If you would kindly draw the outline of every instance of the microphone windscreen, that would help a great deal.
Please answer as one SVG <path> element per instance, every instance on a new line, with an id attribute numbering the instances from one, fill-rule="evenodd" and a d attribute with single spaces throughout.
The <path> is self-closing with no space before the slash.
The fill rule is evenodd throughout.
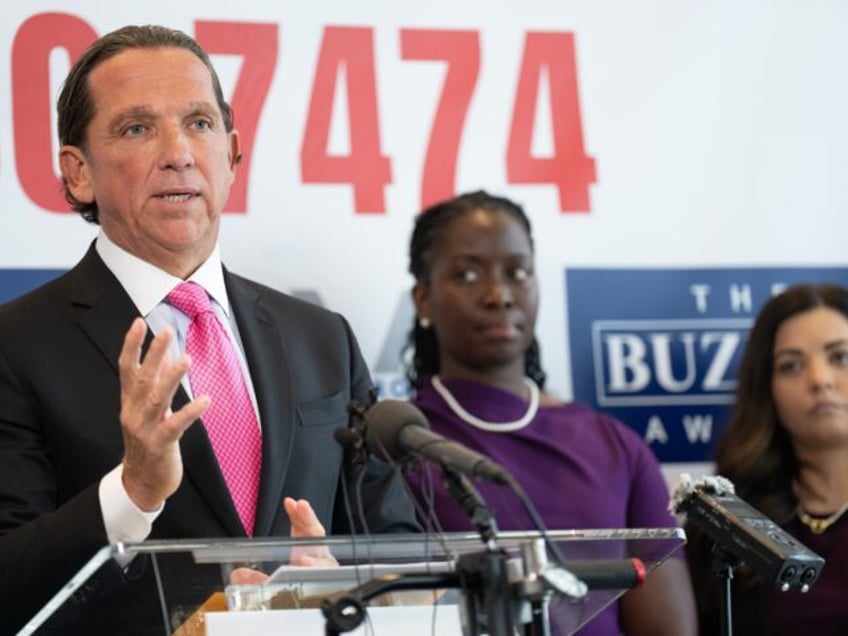
<path id="1" fill-rule="evenodd" d="M 401 430 L 408 425 L 414 425 L 429 429 L 429 424 L 423 413 L 414 405 L 406 401 L 386 399 L 373 404 L 365 413 L 366 429 L 366 442 L 371 453 L 383 459 L 385 455 L 399 462 L 408 453 L 399 445 L 399 435 Z"/>
<path id="2" fill-rule="evenodd" d="M 685 472 L 679 475 L 677 482 L 672 491 L 669 503 L 669 510 L 679 518 L 681 522 L 685 520 L 685 509 L 690 498 L 696 491 L 719 495 L 735 495 L 735 487 L 731 481 L 721 475 L 706 475 L 694 480 L 690 474 Z"/>

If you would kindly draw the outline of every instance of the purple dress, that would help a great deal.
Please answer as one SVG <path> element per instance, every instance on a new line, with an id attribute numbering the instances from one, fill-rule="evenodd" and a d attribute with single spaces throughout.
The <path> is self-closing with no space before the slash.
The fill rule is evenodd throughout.
<path id="1" fill-rule="evenodd" d="M 668 511 L 668 489 L 653 453 L 636 433 L 613 418 L 576 403 L 540 408 L 534 420 L 525 428 L 505 434 L 480 430 L 459 419 L 436 391 L 428 378 L 412 401 L 427 417 L 434 431 L 485 454 L 505 467 L 522 486 L 538 510 L 549 530 L 677 527 L 677 522 Z M 521 418 L 527 410 L 527 403 L 515 395 L 487 385 L 452 380 L 442 382 L 469 413 L 489 422 L 509 422 Z M 503 486 L 475 481 L 477 487 L 496 519 L 499 530 L 533 530 L 533 525 L 515 496 Z M 434 508 L 444 531 L 473 531 L 473 525 L 434 475 L 432 482 Z M 583 636 L 607 636 L 619 634 L 617 603 L 613 604 L 578 632 Z M 410 481 L 417 496 L 423 501 L 421 473 L 412 472 Z"/>

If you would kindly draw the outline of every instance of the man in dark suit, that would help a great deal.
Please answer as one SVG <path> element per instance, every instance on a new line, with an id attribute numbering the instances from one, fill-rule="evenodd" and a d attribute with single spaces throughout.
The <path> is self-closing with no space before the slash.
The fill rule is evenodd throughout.
<path id="1" fill-rule="evenodd" d="M 238 164 L 239 140 L 210 59 L 189 36 L 159 27 L 126 27 L 97 40 L 72 68 L 59 99 L 60 164 L 67 200 L 88 220 L 100 224 L 100 234 L 80 262 L 64 276 L 0 308 L 0 633 L 14 633 L 100 548 L 110 542 L 178 538 L 310 535 L 353 532 L 341 506 L 339 483 L 352 478 L 331 432 L 348 421 L 346 406 L 351 399 L 367 400 L 371 380 L 351 330 L 343 317 L 232 274 L 223 267 L 217 247 L 220 218 Z M 188 317 L 166 300 L 171 288 L 187 279 L 204 287 L 220 323 L 240 353 L 240 363 L 261 432 L 261 470 L 253 529 L 244 527 L 202 420 L 215 395 L 194 395 L 187 375 L 193 361 L 184 353 Z M 164 633 L 149 562 L 139 558 L 107 567 L 75 596 L 52 624 L 61 633 L 114 633 L 130 624 L 129 633 Z M 412 507 L 394 474 L 369 461 L 363 481 L 367 526 L 371 532 L 417 531 Z M 209 591 L 207 581 L 197 584 L 176 565 L 171 577 L 174 603 L 197 604 Z"/>

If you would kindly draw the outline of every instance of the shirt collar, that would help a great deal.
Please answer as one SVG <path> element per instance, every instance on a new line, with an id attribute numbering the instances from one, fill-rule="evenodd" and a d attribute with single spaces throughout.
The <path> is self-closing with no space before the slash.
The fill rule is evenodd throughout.
<path id="1" fill-rule="evenodd" d="M 95 247 L 99 255 L 124 288 L 142 315 L 147 316 L 153 308 L 163 301 L 169 292 L 182 281 L 178 278 L 126 251 L 111 240 L 101 229 L 96 239 Z M 212 252 L 203 264 L 187 279 L 201 285 L 220 306 L 229 318 L 230 310 L 223 274 L 223 267 L 217 242 Z"/>

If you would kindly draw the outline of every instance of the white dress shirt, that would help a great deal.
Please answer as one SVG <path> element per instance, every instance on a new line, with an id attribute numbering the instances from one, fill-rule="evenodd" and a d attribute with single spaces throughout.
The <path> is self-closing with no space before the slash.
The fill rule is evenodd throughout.
<path id="1" fill-rule="evenodd" d="M 170 291 L 182 280 L 129 253 L 117 245 L 101 230 L 94 244 L 98 254 L 126 291 L 154 334 L 158 334 L 165 326 L 171 326 L 176 337 L 172 339 L 169 351 L 172 360 L 177 360 L 185 349 L 186 333 L 191 320 L 187 316 L 164 301 Z M 99 495 L 105 528 L 110 543 L 143 541 L 150 534 L 153 523 L 165 506 L 153 512 L 144 512 L 133 503 L 122 484 L 122 465 L 119 465 L 100 480 Z M 253 405 L 259 421 L 256 399 L 237 326 L 231 311 L 225 286 L 219 249 L 217 244 L 211 255 L 187 280 L 200 284 L 211 296 L 213 309 L 236 346 Z M 183 389 L 192 397 L 188 374 L 182 380 Z"/>

